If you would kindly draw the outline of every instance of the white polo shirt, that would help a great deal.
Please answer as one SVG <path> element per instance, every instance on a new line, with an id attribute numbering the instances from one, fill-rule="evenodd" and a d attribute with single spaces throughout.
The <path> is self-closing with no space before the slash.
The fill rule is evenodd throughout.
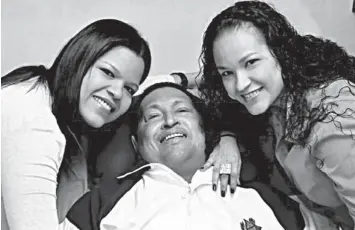
<path id="1" fill-rule="evenodd" d="M 254 224 L 264 230 L 274 230 L 283 229 L 279 223 L 271 210 L 255 190 L 242 188 L 238 187 L 233 195 L 228 191 L 225 197 L 221 197 L 219 188 L 217 192 L 212 190 L 212 169 L 205 172 L 197 171 L 190 184 L 169 168 L 163 164 L 150 164 L 151 169 L 144 174 L 142 179 L 128 192 L 122 197 L 106 217 L 101 220 L 100 229 L 105 230 L 117 230 L 121 229 L 130 230 L 156 230 L 160 229 L 179 230 L 196 230 L 200 229 L 207 230 L 216 230 L 259 229 L 257 228 L 249 228 Z M 244 228 L 240 227 L 243 222 L 247 226 Z M 124 177 L 132 173 L 121 176 Z"/>
<path id="2" fill-rule="evenodd" d="M 107 216 L 103 218 L 100 224 L 100 230 L 158 230 L 162 229 L 177 230 L 258 230 L 278 230 L 283 229 L 277 220 L 272 211 L 255 190 L 238 187 L 233 195 L 228 190 L 225 197 L 221 197 L 219 187 L 216 193 L 212 188 L 212 168 L 205 172 L 197 171 L 193 177 L 191 183 L 187 183 L 184 179 L 169 168 L 162 164 L 154 163 L 143 166 L 118 178 L 123 178 L 145 167 L 151 166 L 151 169 L 144 173 L 142 179 L 138 182 L 120 199 Z M 61 228 L 67 230 L 78 229 L 66 219 Z"/>

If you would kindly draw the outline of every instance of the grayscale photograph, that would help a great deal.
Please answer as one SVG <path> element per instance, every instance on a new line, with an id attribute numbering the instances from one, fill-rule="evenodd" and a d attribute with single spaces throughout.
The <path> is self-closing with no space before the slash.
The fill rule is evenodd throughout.
<path id="1" fill-rule="evenodd" d="M 50 1 L 46 0 L 1 0 L 1 230 L 355 230 L 355 0 L 75 0 Z"/>

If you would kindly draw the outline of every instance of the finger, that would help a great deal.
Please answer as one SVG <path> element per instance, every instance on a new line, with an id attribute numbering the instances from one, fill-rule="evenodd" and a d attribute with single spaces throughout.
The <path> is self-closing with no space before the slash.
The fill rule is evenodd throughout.
<path id="1" fill-rule="evenodd" d="M 241 170 L 242 162 L 240 158 L 237 165 L 238 165 L 237 170 L 236 174 L 237 172 L 237 185 L 240 185 L 240 180 Z"/>
<path id="2" fill-rule="evenodd" d="M 215 164 L 213 168 L 212 182 L 213 190 L 216 191 L 217 191 L 217 189 L 220 173 L 220 164 Z"/>
<path id="3" fill-rule="evenodd" d="M 237 186 L 239 179 L 239 175 L 238 164 L 236 163 L 234 164 L 232 164 L 230 178 L 230 190 L 232 194 L 234 193 L 237 187 Z"/>
<path id="4" fill-rule="evenodd" d="M 216 154 L 213 152 L 210 156 L 209 158 L 201 169 L 201 171 L 204 171 L 211 167 L 215 162 Z"/>
<path id="5" fill-rule="evenodd" d="M 227 174 L 221 174 L 220 177 L 221 194 L 222 197 L 226 197 L 225 196 L 227 190 L 228 184 L 229 175 Z"/>

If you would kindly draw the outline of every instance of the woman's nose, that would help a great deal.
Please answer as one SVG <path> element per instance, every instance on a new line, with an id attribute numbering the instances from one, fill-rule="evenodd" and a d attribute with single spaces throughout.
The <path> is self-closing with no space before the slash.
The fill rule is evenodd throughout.
<path id="1" fill-rule="evenodd" d="M 124 81 L 120 79 L 115 79 L 112 83 L 107 89 L 109 94 L 115 99 L 121 99 L 122 97 L 123 89 L 124 85 Z"/>
<path id="2" fill-rule="evenodd" d="M 238 92 L 242 92 L 246 90 L 251 83 L 251 81 L 247 73 L 248 72 L 243 71 L 239 71 L 237 74 L 236 85 L 237 86 L 235 86 Z"/>

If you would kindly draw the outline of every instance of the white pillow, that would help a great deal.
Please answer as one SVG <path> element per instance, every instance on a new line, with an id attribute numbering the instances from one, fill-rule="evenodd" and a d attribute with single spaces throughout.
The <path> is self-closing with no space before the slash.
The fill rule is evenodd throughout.
<path id="1" fill-rule="evenodd" d="M 141 85 L 140 84 L 138 91 L 133 95 L 136 96 L 142 94 L 143 91 L 150 86 L 157 83 L 164 82 L 169 82 L 176 83 L 175 78 L 172 76 L 168 74 L 163 74 L 165 75 L 149 75 Z"/>

